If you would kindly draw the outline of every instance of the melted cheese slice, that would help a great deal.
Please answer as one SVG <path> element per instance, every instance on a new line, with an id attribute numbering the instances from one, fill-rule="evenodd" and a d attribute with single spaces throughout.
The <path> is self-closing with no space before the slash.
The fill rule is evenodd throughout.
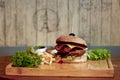
<path id="1" fill-rule="evenodd" d="M 78 48 L 85 49 L 83 47 L 79 46 L 72 45 L 68 44 L 66 44 L 70 49 L 71 47 L 71 49 L 75 47 L 80 47 Z"/>
<path id="2" fill-rule="evenodd" d="M 72 49 L 72 48 L 76 47 L 76 46 L 68 44 L 66 44 L 68 47 Z"/>

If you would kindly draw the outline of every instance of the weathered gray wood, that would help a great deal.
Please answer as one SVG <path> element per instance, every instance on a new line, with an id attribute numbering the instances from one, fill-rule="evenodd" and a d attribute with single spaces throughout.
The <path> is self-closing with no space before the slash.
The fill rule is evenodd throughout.
<path id="1" fill-rule="evenodd" d="M 101 0 L 91 0 L 91 14 L 90 12 L 91 16 L 90 15 L 91 19 L 91 23 L 90 28 L 91 26 L 90 34 L 91 34 L 90 38 L 91 44 L 89 45 L 101 45 Z"/>
<path id="2" fill-rule="evenodd" d="M 36 25 L 35 27 L 33 19 L 34 17 L 33 16 L 36 10 L 36 0 L 26 0 L 25 3 L 26 7 L 25 5 L 26 9 L 26 27 L 25 25 L 26 29 L 26 33 L 25 31 L 26 37 L 26 45 L 31 46 L 32 45 L 36 45 Z"/>
<path id="3" fill-rule="evenodd" d="M 0 46 L 5 46 L 5 33 L 4 35 L 5 31 L 5 26 L 4 28 L 5 24 L 5 11 L 4 7 L 5 9 L 5 4 L 4 0 L 0 0 Z"/>
<path id="4" fill-rule="evenodd" d="M 17 38 L 16 36 L 17 40 L 17 46 L 25 46 L 26 44 L 26 35 L 27 37 L 26 32 L 26 2 L 23 0 L 16 0 L 16 14 L 17 12 L 16 20 L 16 24 L 17 30 L 16 28 L 17 34 L 16 32 L 17 36 Z"/>
<path id="5" fill-rule="evenodd" d="M 69 33 L 71 33 L 71 32 L 76 34 L 77 37 L 79 33 L 79 25 L 80 27 L 79 22 L 79 0 L 73 1 L 75 0 L 69 0 L 69 10 L 68 8 L 69 12 L 68 14 L 69 16 L 69 21 L 68 19 L 69 23 Z"/>
<path id="6" fill-rule="evenodd" d="M 119 36 L 120 32 L 120 0 L 112 0 L 112 21 L 111 34 L 111 45 L 120 45 L 120 34 Z"/>
<path id="7" fill-rule="evenodd" d="M 46 30 L 48 30 L 48 34 L 47 41 L 48 42 L 47 45 L 53 45 L 53 47 L 56 43 L 55 44 L 56 39 L 58 36 L 57 37 L 58 27 L 58 19 L 57 15 L 58 17 L 57 10 L 57 4 L 58 0 L 47 0 L 47 25 L 48 29 Z"/>
<path id="8" fill-rule="evenodd" d="M 79 36 L 85 40 L 89 45 L 90 43 L 90 26 L 91 28 L 90 23 L 90 0 L 80 0 L 80 23 L 79 21 L 80 25 L 79 32 Z"/>
<path id="9" fill-rule="evenodd" d="M 71 32 L 75 33 L 78 36 L 83 38 L 88 44 L 89 45 L 94 45 L 105 46 L 112 45 L 116 46 L 120 45 L 120 35 L 119 37 L 120 31 L 120 0 L 0 0 L 0 46 L 20 46 L 41 45 L 55 45 L 56 38 L 57 38 L 61 35 L 67 35 Z"/>
<path id="10" fill-rule="evenodd" d="M 102 12 L 101 10 L 102 14 L 102 21 L 101 25 L 103 25 L 101 27 L 103 28 L 101 30 L 103 31 L 101 32 L 102 38 L 101 37 L 102 41 L 101 39 L 101 45 L 106 46 L 106 45 L 110 45 L 110 43 L 111 37 L 110 39 L 111 33 L 111 27 L 112 23 L 111 20 L 112 22 L 111 18 L 112 4 L 111 0 L 102 0 L 102 5 L 101 3 L 102 7 Z"/>
<path id="11" fill-rule="evenodd" d="M 34 20 L 35 24 L 35 26 L 37 30 L 37 37 L 36 35 L 37 41 L 37 45 L 47 45 L 47 30 L 46 28 L 47 24 L 46 26 L 47 19 L 46 21 L 47 17 L 46 15 L 47 1 L 45 0 L 37 0 L 37 9 L 35 14 L 34 15 L 35 20 L 34 18 L 35 22 Z"/>
<path id="12" fill-rule="evenodd" d="M 6 29 L 5 31 L 6 33 L 6 46 L 16 46 L 16 6 L 15 1 L 17 0 L 5 0 L 5 17 L 6 27 L 5 25 Z"/>
<path id="13" fill-rule="evenodd" d="M 67 29 L 69 28 L 68 23 L 68 17 L 69 19 L 68 14 L 68 0 L 58 0 L 58 17 L 59 21 L 58 26 L 58 37 L 62 35 L 68 35 L 69 31 L 68 33 L 69 30 Z"/>

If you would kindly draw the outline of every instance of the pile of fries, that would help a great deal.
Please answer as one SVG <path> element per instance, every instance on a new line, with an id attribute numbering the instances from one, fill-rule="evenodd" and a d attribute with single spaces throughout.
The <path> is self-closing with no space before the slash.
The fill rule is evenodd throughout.
<path id="1" fill-rule="evenodd" d="M 42 63 L 40 64 L 52 64 L 52 62 L 56 59 L 52 57 L 54 56 L 53 55 L 47 52 L 42 53 L 44 54 L 40 54 L 40 56 L 42 59 Z"/>
<path id="2" fill-rule="evenodd" d="M 38 49 L 35 50 L 34 47 L 32 47 L 31 52 L 39 55 L 40 57 L 41 59 L 42 57 L 42 63 L 40 64 L 52 64 L 52 62 L 56 59 L 52 57 L 54 57 L 51 51 L 46 48 L 46 47 L 39 49 L 40 46 L 36 46 Z M 52 51 L 53 51 L 53 50 L 52 49 Z"/>

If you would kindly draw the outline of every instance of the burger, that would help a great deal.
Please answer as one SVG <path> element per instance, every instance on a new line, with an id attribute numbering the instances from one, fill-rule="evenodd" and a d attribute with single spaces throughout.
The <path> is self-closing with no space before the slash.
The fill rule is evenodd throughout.
<path id="1" fill-rule="evenodd" d="M 56 44 L 55 49 L 57 50 L 56 57 L 57 55 L 56 59 L 57 61 L 62 63 L 65 62 L 73 62 L 77 63 L 82 62 L 86 62 L 87 60 L 87 53 L 86 55 L 87 48 L 87 44 L 82 38 L 75 36 L 76 35 L 72 33 L 68 35 L 63 35 L 59 37 L 56 39 L 56 42 L 57 46 Z"/>

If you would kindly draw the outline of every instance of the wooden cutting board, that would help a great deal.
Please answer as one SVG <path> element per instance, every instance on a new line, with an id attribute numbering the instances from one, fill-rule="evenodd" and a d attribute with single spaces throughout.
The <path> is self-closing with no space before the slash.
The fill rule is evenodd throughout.
<path id="1" fill-rule="evenodd" d="M 6 66 L 6 75 L 16 75 L 31 76 L 64 76 L 65 78 L 65 76 L 69 77 L 67 76 L 74 77 L 113 77 L 114 75 L 114 70 L 113 66 L 111 62 L 111 59 L 106 60 L 92 61 L 88 60 L 87 62 L 83 63 L 76 63 L 78 64 L 72 63 L 71 64 L 65 63 L 61 64 L 57 63 L 53 63 L 50 65 L 42 64 L 44 65 L 39 65 L 39 67 L 37 68 L 30 68 L 16 67 L 12 67 L 11 64 L 12 66 L 11 62 L 10 64 Z"/>

